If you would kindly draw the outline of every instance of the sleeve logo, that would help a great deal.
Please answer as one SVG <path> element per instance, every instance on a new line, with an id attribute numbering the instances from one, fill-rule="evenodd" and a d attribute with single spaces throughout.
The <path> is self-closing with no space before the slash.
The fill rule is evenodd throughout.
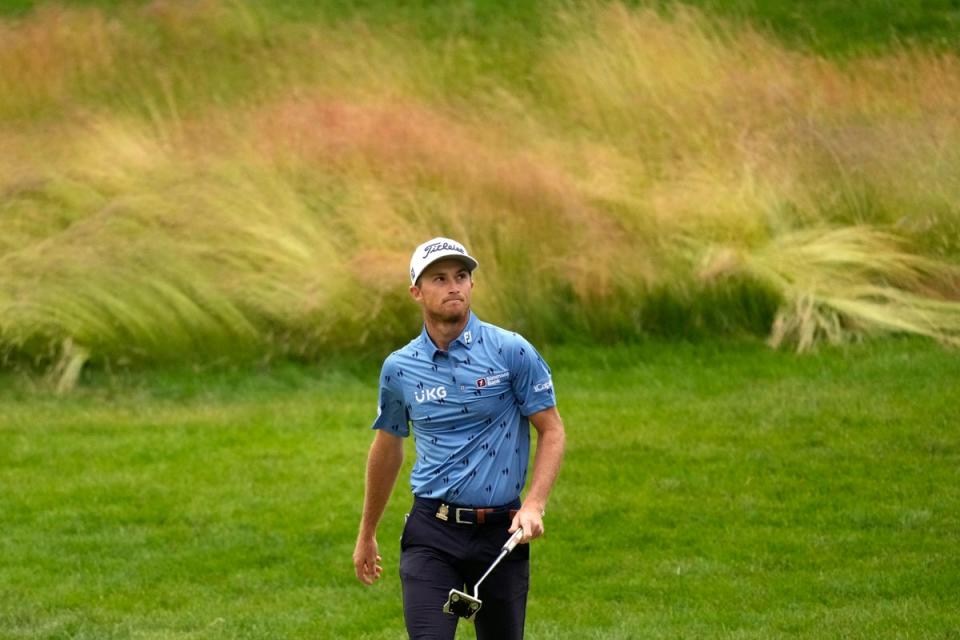
<path id="1" fill-rule="evenodd" d="M 546 391 L 552 389 L 553 385 L 552 382 L 552 378 L 546 382 L 534 385 L 532 390 L 535 392 L 541 392 Z"/>

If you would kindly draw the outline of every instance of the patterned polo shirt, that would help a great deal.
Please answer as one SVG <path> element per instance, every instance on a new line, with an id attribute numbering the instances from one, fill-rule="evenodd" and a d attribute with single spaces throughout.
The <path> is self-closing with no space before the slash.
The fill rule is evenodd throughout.
<path id="1" fill-rule="evenodd" d="M 415 496 L 439 499 L 450 503 L 478 507 L 504 505 L 518 498 L 525 483 L 530 449 L 530 431 L 527 416 L 556 405 L 550 368 L 529 342 L 517 334 L 481 321 L 472 312 L 462 333 L 445 351 L 438 350 L 424 328 L 418 337 L 386 358 L 380 375 L 378 416 L 372 427 L 406 438 L 413 430 L 416 446 L 416 460 L 411 473 L 412 490 Z"/>

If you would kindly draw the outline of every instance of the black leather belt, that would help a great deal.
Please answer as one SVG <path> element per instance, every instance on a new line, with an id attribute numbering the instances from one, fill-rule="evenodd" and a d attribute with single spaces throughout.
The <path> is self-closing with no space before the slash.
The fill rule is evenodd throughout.
<path id="1" fill-rule="evenodd" d="M 470 525 L 509 525 L 518 511 L 519 504 L 488 508 L 468 507 L 447 503 L 437 499 L 415 498 L 415 504 L 433 512 L 436 519 L 453 524 Z"/>

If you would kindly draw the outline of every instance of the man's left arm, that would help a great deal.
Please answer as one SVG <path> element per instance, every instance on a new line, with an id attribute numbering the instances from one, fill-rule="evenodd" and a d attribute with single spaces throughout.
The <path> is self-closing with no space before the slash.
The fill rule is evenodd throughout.
<path id="1" fill-rule="evenodd" d="M 544 534 L 543 514 L 551 490 L 559 472 L 565 448 L 565 433 L 563 423 L 555 406 L 535 413 L 529 416 L 529 420 L 538 432 L 530 488 L 518 512 L 512 522 L 509 532 L 514 532 L 519 526 L 525 531 L 520 543 L 526 543 Z"/>

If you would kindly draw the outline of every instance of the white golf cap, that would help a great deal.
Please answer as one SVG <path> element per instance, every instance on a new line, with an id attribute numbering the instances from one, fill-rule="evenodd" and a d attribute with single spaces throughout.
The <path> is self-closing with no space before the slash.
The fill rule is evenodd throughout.
<path id="1" fill-rule="evenodd" d="M 478 267 L 478 261 L 469 255 L 465 247 L 457 241 L 443 237 L 437 237 L 421 244 L 414 251 L 411 258 L 410 267 L 411 284 L 415 284 L 422 273 L 429 265 L 439 260 L 447 258 L 454 258 L 463 262 L 471 272 Z"/>

